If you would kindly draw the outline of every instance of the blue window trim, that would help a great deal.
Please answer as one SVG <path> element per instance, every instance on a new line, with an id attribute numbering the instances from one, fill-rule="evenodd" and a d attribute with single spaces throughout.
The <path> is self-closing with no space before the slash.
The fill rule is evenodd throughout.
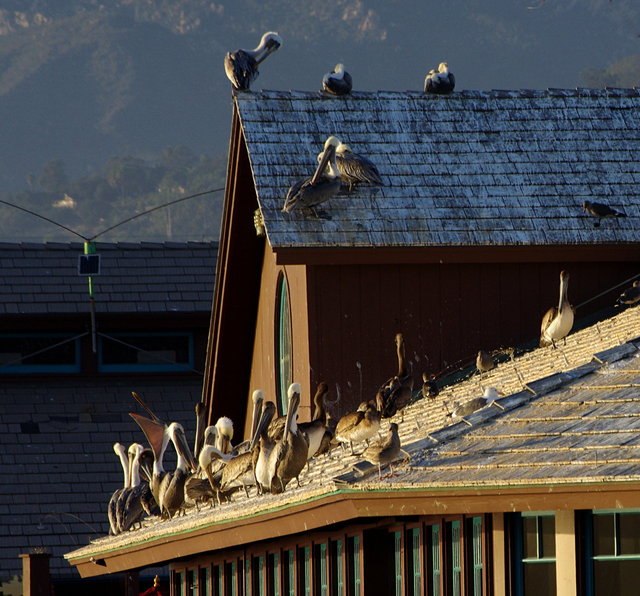
<path id="1" fill-rule="evenodd" d="M 84 334 L 79 336 L 69 333 L 2 333 L 0 337 L 7 339 L 14 338 L 60 338 L 61 342 L 67 338 L 74 346 L 75 360 L 74 364 L 48 364 L 36 365 L 24 364 L 0 365 L 0 374 L 54 373 L 78 373 L 81 369 L 81 350 L 80 339 Z"/>
<path id="2" fill-rule="evenodd" d="M 116 332 L 105 335 L 99 335 L 98 348 L 98 371 L 110 373 L 113 372 L 192 372 L 194 367 L 194 337 L 192 332 L 184 331 L 179 332 Z M 126 338 L 137 337 L 151 338 L 174 337 L 185 337 L 188 341 L 188 361 L 184 363 L 142 364 L 103 364 L 103 341 L 111 337 L 122 340 L 126 342 Z"/>

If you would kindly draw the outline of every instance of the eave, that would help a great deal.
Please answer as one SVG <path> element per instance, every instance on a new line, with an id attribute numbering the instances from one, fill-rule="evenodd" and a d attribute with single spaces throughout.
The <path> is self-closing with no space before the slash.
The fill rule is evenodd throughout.
<path id="1" fill-rule="evenodd" d="M 598 482 L 558 482 L 535 486 L 529 484 L 502 486 L 473 486 L 407 487 L 390 489 L 379 484 L 370 485 L 364 490 L 345 489 L 310 497 L 291 505 L 287 504 L 288 499 L 280 498 L 268 508 L 253 515 L 238 515 L 221 520 L 213 518 L 216 512 L 203 512 L 200 524 L 192 516 L 172 523 L 161 522 L 157 530 L 137 532 L 131 542 L 130 535 L 106 539 L 70 553 L 66 557 L 71 565 L 76 566 L 82 578 L 157 565 L 198 554 L 306 532 L 346 522 L 375 518 L 432 515 L 470 514 L 535 510 L 572 510 L 590 508 L 627 508 L 640 506 L 640 480 Z"/>
<path id="2" fill-rule="evenodd" d="M 640 248 L 637 244 L 604 244 L 600 245 L 550 245 L 538 246 L 522 245 L 500 246 L 432 246 L 394 247 L 335 247 L 273 246 L 277 265 L 313 265 L 400 264 L 465 263 L 525 263 L 529 262 L 550 263 L 557 263 L 559 259 L 563 262 L 628 262 L 637 261 Z"/>

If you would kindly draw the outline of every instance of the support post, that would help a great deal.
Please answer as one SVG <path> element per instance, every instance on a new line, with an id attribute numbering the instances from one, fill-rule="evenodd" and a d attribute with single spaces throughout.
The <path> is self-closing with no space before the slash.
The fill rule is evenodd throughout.
<path id="1" fill-rule="evenodd" d="M 19 555 L 22 560 L 23 582 L 23 596 L 51 596 L 52 592 L 52 588 L 49 567 L 51 554 L 44 552 L 36 552 L 38 553 L 21 554 Z"/>
<path id="2" fill-rule="evenodd" d="M 575 512 L 572 510 L 560 510 L 555 512 L 555 537 L 556 559 L 556 584 L 557 594 L 561 594 L 564 596 L 577 596 L 577 580 L 575 522 Z"/>

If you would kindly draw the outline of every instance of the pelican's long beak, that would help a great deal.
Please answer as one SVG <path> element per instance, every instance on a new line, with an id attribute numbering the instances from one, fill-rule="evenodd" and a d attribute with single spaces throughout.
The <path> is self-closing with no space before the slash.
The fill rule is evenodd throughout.
<path id="1" fill-rule="evenodd" d="M 330 160 L 335 154 L 335 148 L 333 145 L 329 145 L 329 147 L 324 150 L 321 158 L 317 168 L 311 180 L 311 184 L 316 184 L 324 172 L 326 167 Z"/>
<path id="2" fill-rule="evenodd" d="M 178 429 L 175 434 L 175 446 L 178 453 L 184 458 L 186 462 L 188 467 L 194 472 L 197 468 L 197 463 L 194 458 L 188 445 L 184 431 Z"/>
<path id="3" fill-rule="evenodd" d="M 252 451 L 255 447 L 260 437 L 267 429 L 270 423 L 273 418 L 275 412 L 275 408 L 271 402 L 267 402 L 257 425 L 256 430 L 254 434 L 251 439 L 249 450 Z"/>
<path id="4" fill-rule="evenodd" d="M 300 393 L 297 391 L 292 391 L 290 386 L 289 390 L 290 394 L 287 415 L 285 423 L 285 430 L 283 435 L 285 438 L 287 434 L 291 429 L 295 421 L 296 421 L 297 413 L 300 401 Z"/>
<path id="5" fill-rule="evenodd" d="M 252 439 L 255 436 L 259 422 L 260 422 L 262 412 L 263 404 L 264 399 L 260 397 L 254 400 L 254 404 L 252 416 L 252 424 L 251 435 Z"/>
<path id="6" fill-rule="evenodd" d="M 135 413 L 128 413 L 136 422 L 140 427 L 144 434 L 153 452 L 154 457 L 156 461 L 159 461 L 168 441 L 167 427 L 164 423 L 150 419 Z"/>

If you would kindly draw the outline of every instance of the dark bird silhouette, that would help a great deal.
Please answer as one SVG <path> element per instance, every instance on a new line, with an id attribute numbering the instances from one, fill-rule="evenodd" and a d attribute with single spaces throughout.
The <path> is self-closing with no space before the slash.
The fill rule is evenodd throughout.
<path id="1" fill-rule="evenodd" d="M 404 339 L 402 333 L 396 333 L 395 340 L 398 365 L 397 374 L 389 378 L 379 389 L 376 398 L 377 409 L 381 412 L 382 418 L 389 418 L 393 416 L 410 402 L 412 396 L 413 382 L 412 376 L 407 370 Z"/>
<path id="2" fill-rule="evenodd" d="M 436 374 L 431 374 L 429 375 L 425 372 L 423 372 L 422 396 L 426 398 L 434 398 L 438 396 L 439 392 L 439 388 L 436 381 Z"/>
<path id="3" fill-rule="evenodd" d="M 569 273 L 565 271 L 561 271 L 560 276 L 560 287 L 558 307 L 551 307 L 545 314 L 542 320 L 541 326 L 540 347 L 545 347 L 551 345 L 555 348 L 556 346 L 555 342 L 566 337 L 572 329 L 574 318 L 574 310 L 568 300 L 567 296 L 569 280 Z"/>
<path id="4" fill-rule="evenodd" d="M 430 70 L 425 79 L 424 86 L 424 92 L 426 93 L 444 95 L 452 93 L 455 87 L 455 77 L 449 70 L 447 62 L 441 62 L 437 69 Z"/>
<path id="5" fill-rule="evenodd" d="M 627 288 L 619 297 L 616 302 L 616 306 L 626 305 L 630 306 L 640 302 L 640 280 L 636 280 L 631 287 Z"/>
<path id="6" fill-rule="evenodd" d="M 304 209 L 312 211 L 317 216 L 314 208 L 338 194 L 341 182 L 340 175 L 336 162 L 336 150 L 340 143 L 339 138 L 330 135 L 325 142 L 321 158 L 314 174 L 311 178 L 300 180 L 292 185 L 288 191 L 282 211 L 289 212 L 295 209 Z"/>
<path id="7" fill-rule="evenodd" d="M 626 217 L 626 213 L 619 212 L 605 204 L 596 202 L 584 201 L 582 206 L 584 211 L 590 215 L 596 217 L 597 219 L 594 223 L 594 227 L 600 227 L 600 220 L 603 218 L 622 217 Z"/>
<path id="8" fill-rule="evenodd" d="M 342 63 L 338 63 L 332 71 L 324 75 L 322 83 L 323 89 L 327 93 L 338 96 L 346 95 L 350 93 L 352 89 L 352 78 L 350 74 L 344 70 L 344 66 Z"/>
<path id="9" fill-rule="evenodd" d="M 241 49 L 226 54 L 224 60 L 224 66 L 226 74 L 236 91 L 248 91 L 251 85 L 259 74 L 258 67 L 269 55 L 281 47 L 282 41 L 279 35 L 274 32 L 268 32 L 263 35 L 259 44 L 254 50 L 245 50 Z"/>

